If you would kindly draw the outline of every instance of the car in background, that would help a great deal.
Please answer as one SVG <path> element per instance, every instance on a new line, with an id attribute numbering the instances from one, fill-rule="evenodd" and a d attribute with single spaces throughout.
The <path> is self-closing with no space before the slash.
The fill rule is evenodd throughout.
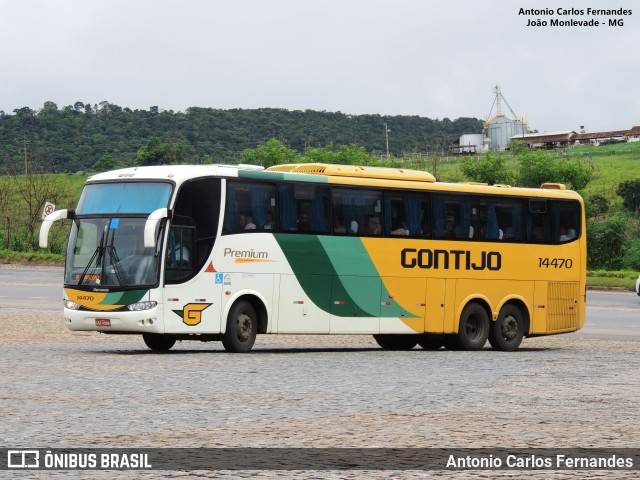
<path id="1" fill-rule="evenodd" d="M 638 278 L 636 281 L 636 292 L 640 297 L 640 274 Z"/>

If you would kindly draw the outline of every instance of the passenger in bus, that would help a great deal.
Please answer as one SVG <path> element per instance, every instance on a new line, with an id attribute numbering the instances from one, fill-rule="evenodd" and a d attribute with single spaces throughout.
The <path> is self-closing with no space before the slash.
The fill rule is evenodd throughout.
<path id="1" fill-rule="evenodd" d="M 454 234 L 455 238 L 473 238 L 474 236 L 474 227 L 470 225 L 465 233 L 463 230 L 463 225 L 459 225 L 454 228 Z"/>
<path id="2" fill-rule="evenodd" d="M 256 228 L 256 226 L 251 216 L 247 216 L 247 222 L 245 226 L 245 230 L 255 230 Z"/>
<path id="3" fill-rule="evenodd" d="M 394 229 L 390 231 L 390 234 L 396 236 L 402 236 L 409 235 L 409 231 L 406 229 L 406 225 L 405 222 L 401 222 L 401 224 L 399 225 Z"/>
<path id="4" fill-rule="evenodd" d="M 265 223 L 263 227 L 264 230 L 274 230 L 275 228 L 272 211 L 268 211 L 266 214 Z"/>
<path id="5" fill-rule="evenodd" d="M 297 224 L 297 230 L 301 232 L 307 232 L 311 231 L 311 226 L 308 213 L 304 212 L 300 214 Z"/>
<path id="6" fill-rule="evenodd" d="M 238 230 L 240 231 L 245 230 L 247 223 L 247 218 L 246 214 L 242 213 L 240 213 L 238 217 Z"/>
<path id="7" fill-rule="evenodd" d="M 559 231 L 560 234 L 559 239 L 560 242 L 566 242 L 571 240 L 576 237 L 576 233 L 575 229 L 571 228 L 572 229 L 567 229 L 566 227 L 562 226 Z"/>
<path id="8" fill-rule="evenodd" d="M 370 217 L 367 224 L 366 233 L 370 235 L 380 235 L 382 230 L 381 229 L 380 221 L 378 217 Z"/>
<path id="9" fill-rule="evenodd" d="M 346 229 L 344 225 L 341 217 L 337 216 L 335 217 L 334 218 L 333 225 L 333 229 L 334 233 L 338 233 L 342 234 L 346 233 Z"/>

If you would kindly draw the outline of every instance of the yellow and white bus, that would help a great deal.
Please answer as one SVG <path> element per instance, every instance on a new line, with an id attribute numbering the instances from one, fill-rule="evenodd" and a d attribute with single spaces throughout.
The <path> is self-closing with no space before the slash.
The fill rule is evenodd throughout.
<path id="1" fill-rule="evenodd" d="M 46 246 L 49 228 L 56 219 L 72 218 L 64 278 L 64 316 L 69 329 L 117 334 L 141 334 L 146 345 L 153 350 L 169 350 L 177 340 L 221 341 L 227 351 L 246 352 L 253 347 L 257 334 L 369 334 L 386 349 L 439 348 L 479 350 L 488 342 L 495 350 L 515 351 L 524 337 L 573 332 L 583 326 L 585 314 L 586 242 L 584 208 L 581 196 L 559 184 L 545 184 L 539 189 L 436 182 L 431 174 L 412 170 L 317 164 L 294 164 L 263 169 L 255 166 L 164 166 L 131 168 L 95 175 L 87 180 L 75 211 L 58 210 L 44 220 L 40 234 L 40 246 Z"/>

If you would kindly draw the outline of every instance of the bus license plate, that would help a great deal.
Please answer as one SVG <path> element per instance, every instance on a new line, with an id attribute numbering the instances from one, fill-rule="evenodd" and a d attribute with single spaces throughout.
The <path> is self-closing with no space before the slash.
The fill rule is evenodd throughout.
<path id="1" fill-rule="evenodd" d="M 110 319 L 98 318 L 96 319 L 95 320 L 95 325 L 98 326 L 105 326 L 110 327 L 111 325 Z"/>

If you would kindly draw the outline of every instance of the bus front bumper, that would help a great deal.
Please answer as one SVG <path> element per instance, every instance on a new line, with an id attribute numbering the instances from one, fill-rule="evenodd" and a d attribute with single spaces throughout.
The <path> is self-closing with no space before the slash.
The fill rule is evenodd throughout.
<path id="1" fill-rule="evenodd" d="M 108 333 L 164 333 L 164 325 L 162 321 L 161 310 L 157 307 L 148 310 L 119 312 L 99 311 L 73 310 L 64 308 L 64 314 L 65 322 L 68 328 L 73 331 L 96 331 Z"/>

